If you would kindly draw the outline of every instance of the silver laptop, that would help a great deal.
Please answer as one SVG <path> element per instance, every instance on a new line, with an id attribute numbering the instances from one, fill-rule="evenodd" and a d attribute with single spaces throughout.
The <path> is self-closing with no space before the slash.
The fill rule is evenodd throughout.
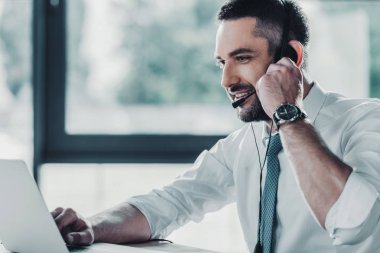
<path id="1" fill-rule="evenodd" d="M 19 160 L 0 160 L 0 198 L 1 202 L 0 211 L 0 240 L 6 249 L 13 252 L 24 253 L 70 253 L 68 252 L 109 253 L 123 252 L 139 253 L 148 252 L 153 253 L 159 251 L 141 249 L 125 246 L 109 244 L 98 244 L 88 247 L 68 249 L 37 187 L 33 178 L 24 162 Z"/>

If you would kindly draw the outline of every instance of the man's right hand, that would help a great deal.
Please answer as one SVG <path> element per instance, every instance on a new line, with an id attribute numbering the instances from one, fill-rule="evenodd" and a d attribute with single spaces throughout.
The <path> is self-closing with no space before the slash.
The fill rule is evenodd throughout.
<path id="1" fill-rule="evenodd" d="M 64 209 L 64 208 L 59 207 L 52 211 L 51 213 L 65 242 L 70 245 L 77 245 L 81 246 L 93 244 L 94 240 L 94 231 L 90 222 L 74 211 L 73 209 L 69 208 Z"/>

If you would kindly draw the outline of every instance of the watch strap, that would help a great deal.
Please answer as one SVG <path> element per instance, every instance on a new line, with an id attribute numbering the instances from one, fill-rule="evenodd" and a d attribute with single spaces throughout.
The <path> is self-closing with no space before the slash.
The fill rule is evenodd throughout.
<path id="1" fill-rule="evenodd" d="M 293 104 L 285 103 L 287 104 L 281 104 L 275 111 L 272 118 L 278 130 L 280 126 L 285 123 L 289 123 L 297 121 L 297 120 L 307 118 L 307 114 L 297 106 Z M 296 108 L 297 112 L 292 118 L 288 119 L 283 119 L 279 116 L 280 114 L 278 113 L 280 108 L 285 105 L 289 106 Z"/>

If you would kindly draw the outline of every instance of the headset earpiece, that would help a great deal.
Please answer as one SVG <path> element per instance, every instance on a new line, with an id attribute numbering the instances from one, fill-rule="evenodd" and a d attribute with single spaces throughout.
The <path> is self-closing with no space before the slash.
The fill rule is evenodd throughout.
<path id="1" fill-rule="evenodd" d="M 287 45 L 284 51 L 284 53 L 283 57 L 289 57 L 293 62 L 297 64 L 298 60 L 299 62 L 299 57 L 296 51 L 292 46 L 288 45 Z"/>
<path id="2" fill-rule="evenodd" d="M 302 49 L 301 51 L 292 47 L 289 43 L 290 18 L 290 13 L 288 5 L 286 4 L 284 0 L 279 0 L 279 2 L 282 6 L 284 10 L 285 17 L 284 18 L 282 30 L 281 43 L 279 48 L 276 53 L 274 58 L 274 62 L 278 62 L 281 58 L 286 57 L 290 58 L 297 66 L 300 66 L 302 62 Z"/>
<path id="3" fill-rule="evenodd" d="M 290 58 L 291 60 L 297 64 L 297 63 L 299 60 L 299 56 L 296 51 L 291 45 L 287 44 L 285 45 L 284 45 L 279 49 L 278 49 L 274 58 L 274 61 L 275 63 L 278 62 L 281 58 L 286 57 Z"/>

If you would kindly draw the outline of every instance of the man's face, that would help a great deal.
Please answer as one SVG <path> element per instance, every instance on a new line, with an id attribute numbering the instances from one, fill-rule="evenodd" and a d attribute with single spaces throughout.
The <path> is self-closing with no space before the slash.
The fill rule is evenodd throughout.
<path id="1" fill-rule="evenodd" d="M 271 119 L 265 113 L 258 98 L 253 85 L 265 74 L 268 67 L 272 62 L 272 58 L 269 54 L 268 43 L 265 38 L 255 36 L 256 19 L 248 17 L 235 20 L 226 20 L 221 22 L 218 29 L 216 38 L 215 57 L 217 62 L 222 69 L 221 85 L 226 91 L 232 101 L 236 101 L 243 97 L 249 96 L 243 104 L 238 107 L 238 114 L 240 119 L 245 122 L 265 120 Z"/>

